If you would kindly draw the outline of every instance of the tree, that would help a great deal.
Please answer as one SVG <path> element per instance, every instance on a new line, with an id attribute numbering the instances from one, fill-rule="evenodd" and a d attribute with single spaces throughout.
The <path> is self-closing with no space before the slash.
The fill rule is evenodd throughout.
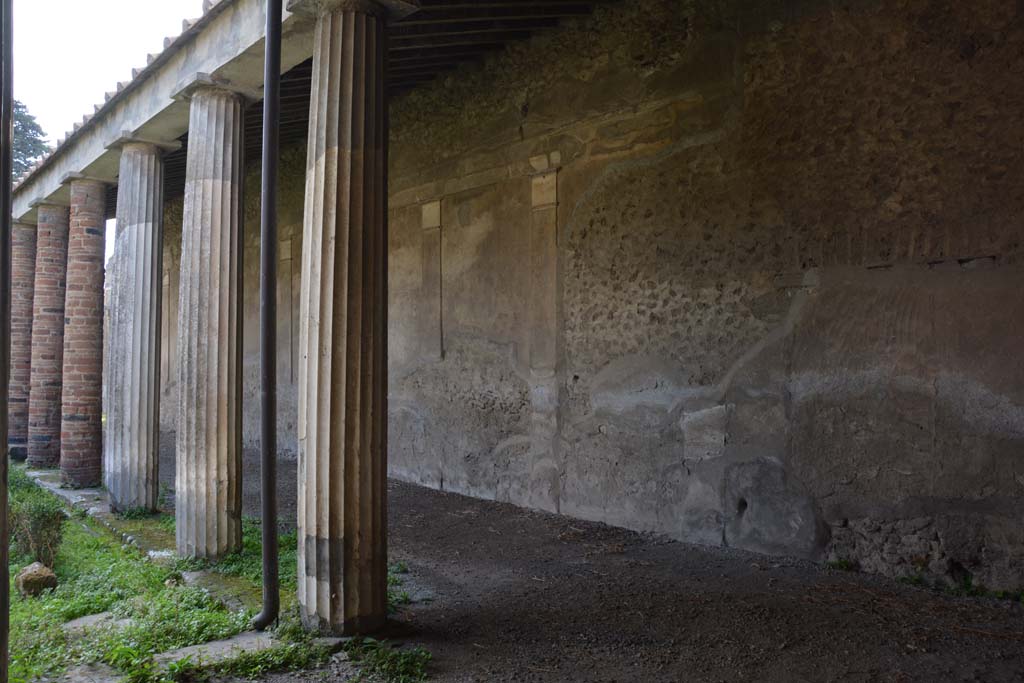
<path id="1" fill-rule="evenodd" d="M 15 100 L 13 104 L 14 123 L 13 138 L 13 158 L 12 171 L 15 178 L 19 177 L 31 167 L 34 162 L 40 158 L 49 150 L 45 140 L 45 133 L 34 117 L 28 111 L 27 107 L 19 101 Z"/>

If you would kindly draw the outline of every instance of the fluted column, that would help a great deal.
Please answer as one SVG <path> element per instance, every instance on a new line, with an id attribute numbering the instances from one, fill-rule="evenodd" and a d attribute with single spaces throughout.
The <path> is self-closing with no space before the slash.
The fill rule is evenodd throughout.
<path id="1" fill-rule="evenodd" d="M 28 432 L 28 413 L 30 389 L 31 345 L 37 231 L 35 225 L 14 222 L 12 226 L 11 359 L 8 416 L 9 423 L 8 442 L 9 453 L 14 459 L 24 460 L 27 456 Z"/>
<path id="2" fill-rule="evenodd" d="M 239 94 L 204 84 L 191 91 L 190 120 L 182 236 L 178 340 L 179 357 L 177 459 L 176 479 L 177 545 L 180 555 L 216 559 L 241 547 L 240 285 L 243 99 Z"/>
<path id="3" fill-rule="evenodd" d="M 390 1 L 385 5 L 364 0 L 314 0 L 290 3 L 289 10 L 316 13 L 303 240 L 298 415 L 299 461 L 298 467 L 299 595 L 302 617 L 307 626 L 346 634 L 376 630 L 384 624 L 387 609 L 386 486 L 386 207 L 387 125 L 384 84 L 386 25 L 388 12 L 414 6 Z"/>
<path id="4" fill-rule="evenodd" d="M 64 206 L 41 203 L 38 207 L 36 262 L 34 280 L 33 315 L 28 428 L 28 463 L 30 467 L 54 468 L 59 464 L 60 446 L 63 346 L 69 218 L 69 209 Z"/>
<path id="5" fill-rule="evenodd" d="M 64 484 L 74 488 L 98 486 L 102 479 L 102 370 L 106 184 L 92 179 L 70 179 L 71 198 L 65 314 L 60 462 L 61 477 Z"/>
<path id="6" fill-rule="evenodd" d="M 112 285 L 110 291 L 111 307 L 105 403 L 106 425 L 104 448 L 104 482 L 110 494 L 111 505 L 115 510 L 156 509 L 158 490 L 160 378 L 159 374 L 162 277 L 163 170 L 162 150 L 152 143 L 128 142 L 121 147 L 115 247 L 110 270 Z"/>

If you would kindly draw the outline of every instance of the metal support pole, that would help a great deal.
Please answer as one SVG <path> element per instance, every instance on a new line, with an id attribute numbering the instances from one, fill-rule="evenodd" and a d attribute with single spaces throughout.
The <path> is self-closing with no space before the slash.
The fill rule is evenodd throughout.
<path id="1" fill-rule="evenodd" d="M 277 228 L 282 12 L 283 0 L 268 0 L 266 16 L 262 167 L 260 304 L 261 422 L 262 528 L 263 578 L 263 610 L 254 620 L 254 627 L 262 631 L 277 619 L 279 610 L 276 448 L 276 390 L 277 368 L 276 364 Z"/>
<path id="2" fill-rule="evenodd" d="M 0 167 L 0 444 L 7 444 L 8 432 L 8 402 L 10 359 L 12 198 L 13 126 L 13 35 L 12 0 L 0 0 L 0 62 Z M 9 536 L 8 507 L 8 458 L 5 451 L 0 459 L 0 683 L 8 683 L 9 610 L 10 604 L 8 558 Z"/>

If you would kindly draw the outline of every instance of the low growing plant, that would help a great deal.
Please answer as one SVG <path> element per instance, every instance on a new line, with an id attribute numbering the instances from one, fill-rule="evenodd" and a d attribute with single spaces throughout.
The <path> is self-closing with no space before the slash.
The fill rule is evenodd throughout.
<path id="1" fill-rule="evenodd" d="M 132 507 L 118 513 L 118 517 L 125 520 L 136 520 L 147 519 L 155 516 L 155 513 L 144 507 Z"/>
<path id="2" fill-rule="evenodd" d="M 245 578 L 258 585 L 262 580 L 262 531 L 261 520 L 254 518 L 243 518 L 243 529 L 242 550 L 226 556 L 215 562 L 192 558 L 179 559 L 175 567 L 179 571 L 188 571 L 209 570 L 223 574 Z M 288 531 L 279 534 L 279 574 L 281 588 L 286 591 L 294 591 L 297 586 L 296 560 L 297 556 L 297 535 L 295 531 Z M 174 517 L 166 517 L 161 520 L 169 519 L 170 530 L 173 530 Z"/>
<path id="3" fill-rule="evenodd" d="M 419 683 L 427 680 L 427 667 L 432 658 L 431 653 L 422 647 L 403 649 L 393 647 L 390 643 L 369 638 L 356 638 L 345 644 L 344 649 L 352 661 L 362 667 L 356 681 L 381 681 L 387 683 Z"/>
<path id="4" fill-rule="evenodd" d="M 829 569 L 841 571 L 857 572 L 859 567 L 857 563 L 848 559 L 838 559 L 826 563 L 826 565 Z"/>
<path id="5" fill-rule="evenodd" d="M 61 542 L 66 515 L 63 504 L 58 499 L 39 487 L 20 469 L 12 468 L 9 480 L 9 516 L 11 537 L 16 555 L 28 558 L 32 561 L 37 561 L 49 567 L 53 566 Z"/>

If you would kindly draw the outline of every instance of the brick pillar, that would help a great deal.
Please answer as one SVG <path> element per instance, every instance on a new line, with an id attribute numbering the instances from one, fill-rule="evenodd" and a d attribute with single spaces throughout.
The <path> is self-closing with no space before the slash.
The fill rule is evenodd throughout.
<path id="1" fill-rule="evenodd" d="M 37 231 L 35 225 L 14 222 L 12 226 L 12 240 L 11 345 L 11 359 L 8 415 L 9 419 L 8 447 L 11 457 L 23 461 L 27 456 L 29 395 L 30 391 L 31 345 Z"/>
<path id="2" fill-rule="evenodd" d="M 104 277 L 106 184 L 95 180 L 73 179 L 70 184 L 71 199 L 65 310 L 60 466 L 63 484 L 75 488 L 97 486 L 101 483 L 102 455 L 102 421 L 103 289 Z"/>
<path id="3" fill-rule="evenodd" d="M 28 424 L 28 448 L 27 459 L 30 467 L 53 468 L 59 464 L 60 446 L 63 346 L 65 315 L 65 295 L 69 216 L 68 207 L 46 204 L 40 204 L 38 210 L 36 262 L 34 278 L 33 316 Z"/>
<path id="4" fill-rule="evenodd" d="M 114 510 L 155 509 L 158 495 L 160 376 L 160 332 L 162 275 L 163 164 L 160 147 L 150 143 L 128 142 L 121 147 L 115 249 L 110 271 L 111 333 L 108 342 L 108 362 L 105 411 L 107 419 L 104 447 L 104 479 Z"/>
<path id="5" fill-rule="evenodd" d="M 189 136 L 182 234 L 178 336 L 179 361 L 176 493 L 178 554 L 186 556 L 214 559 L 241 548 L 241 416 L 240 291 L 243 97 L 225 89 L 203 85 L 191 91 Z"/>
<path id="6" fill-rule="evenodd" d="M 303 241 L 298 414 L 298 450 L 299 602 L 304 625 L 345 634 L 372 631 L 384 625 L 387 612 L 386 482 L 387 164 L 387 124 L 384 81 L 386 22 L 391 12 L 411 10 L 415 5 L 388 0 L 387 6 L 365 0 L 300 0 L 288 8 L 316 15 Z"/>

